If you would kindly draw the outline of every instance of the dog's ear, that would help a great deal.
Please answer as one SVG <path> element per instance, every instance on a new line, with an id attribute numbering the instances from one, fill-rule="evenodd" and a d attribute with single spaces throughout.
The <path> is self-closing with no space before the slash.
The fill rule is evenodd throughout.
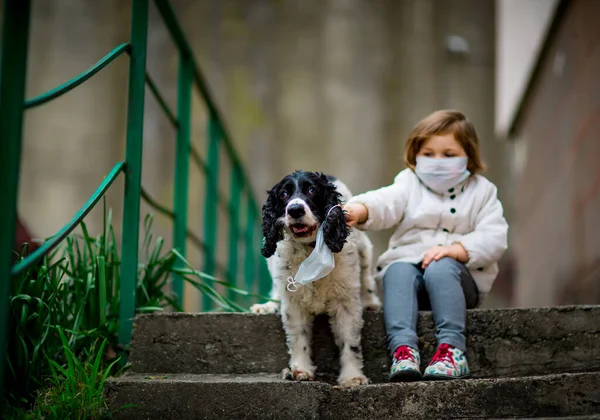
<path id="1" fill-rule="evenodd" d="M 278 187 L 277 185 L 267 192 L 268 196 L 266 201 L 262 208 L 262 226 L 264 241 L 261 251 L 262 255 L 266 258 L 270 257 L 275 253 L 278 242 L 283 239 L 283 235 L 281 227 L 278 223 L 277 201 L 279 200 L 277 193 Z"/>
<path id="2" fill-rule="evenodd" d="M 326 195 L 325 216 L 326 222 L 324 228 L 324 240 L 327 246 L 335 253 L 339 253 L 343 248 L 350 233 L 350 230 L 346 222 L 346 217 L 345 213 L 341 207 L 341 195 L 337 190 L 334 184 L 329 181 L 326 175 L 321 175 L 321 179 L 326 185 Z"/>

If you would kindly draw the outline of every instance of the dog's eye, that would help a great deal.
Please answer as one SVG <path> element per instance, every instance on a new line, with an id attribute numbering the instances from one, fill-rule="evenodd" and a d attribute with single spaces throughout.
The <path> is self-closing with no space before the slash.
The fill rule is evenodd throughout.
<path id="1" fill-rule="evenodd" d="M 285 190 L 280 193 L 280 199 L 284 200 L 284 199 L 288 198 L 289 195 L 287 191 L 286 192 Z"/>
<path id="2" fill-rule="evenodd" d="M 309 187 L 308 192 L 308 194 L 315 195 L 317 191 L 315 187 Z"/>

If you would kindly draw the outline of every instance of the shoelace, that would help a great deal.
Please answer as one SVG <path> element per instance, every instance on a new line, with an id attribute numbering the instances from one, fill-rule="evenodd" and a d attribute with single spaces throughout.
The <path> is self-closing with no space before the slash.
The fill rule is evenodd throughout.
<path id="1" fill-rule="evenodd" d="M 456 367 L 454 359 L 452 354 L 450 351 L 452 347 L 447 344 L 441 344 L 432 359 L 431 364 L 438 363 L 436 362 L 448 363 L 455 367 Z"/>
<path id="2" fill-rule="evenodd" d="M 396 349 L 396 350 L 394 354 L 394 358 L 400 361 L 401 360 L 410 360 L 414 362 L 416 362 L 414 357 L 409 347 L 407 346 L 401 346 Z"/>

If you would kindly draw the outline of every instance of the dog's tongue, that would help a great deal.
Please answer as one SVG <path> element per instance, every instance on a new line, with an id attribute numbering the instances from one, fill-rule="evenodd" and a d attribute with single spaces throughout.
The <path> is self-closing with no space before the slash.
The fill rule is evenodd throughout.
<path id="1" fill-rule="evenodd" d="M 293 229 L 295 233 L 303 233 L 308 231 L 308 226 L 293 226 Z"/>

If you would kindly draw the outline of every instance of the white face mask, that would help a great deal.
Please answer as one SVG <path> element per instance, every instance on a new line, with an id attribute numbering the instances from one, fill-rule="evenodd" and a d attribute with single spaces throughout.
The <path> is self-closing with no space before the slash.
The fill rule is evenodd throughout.
<path id="1" fill-rule="evenodd" d="M 415 172 L 419 179 L 432 190 L 439 193 L 443 193 L 459 184 L 469 177 L 470 173 L 467 169 L 468 157 L 435 158 L 423 157 L 421 156 L 416 158 L 417 163 L 415 168 Z"/>
<path id="2" fill-rule="evenodd" d="M 295 277 L 288 277 L 287 291 L 294 292 L 297 290 L 297 284 L 305 285 L 315 281 L 324 277 L 331 273 L 335 267 L 335 262 L 333 253 L 324 242 L 324 230 L 325 220 L 318 229 L 316 239 L 315 247 L 311 253 L 300 265 L 296 273 Z M 329 215 L 334 205 L 329 211 L 326 217 Z"/>

